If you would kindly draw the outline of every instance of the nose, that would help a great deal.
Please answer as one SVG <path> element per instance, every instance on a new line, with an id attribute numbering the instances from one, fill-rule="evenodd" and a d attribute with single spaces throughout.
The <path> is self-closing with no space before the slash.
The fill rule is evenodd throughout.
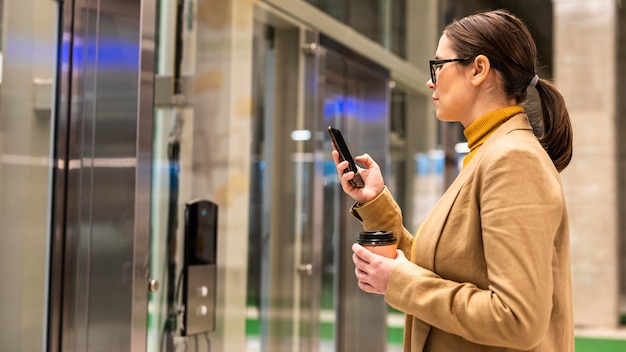
<path id="1" fill-rule="evenodd" d="M 434 91 L 436 87 L 435 83 L 432 82 L 432 79 L 429 79 L 426 83 L 427 88 Z"/>

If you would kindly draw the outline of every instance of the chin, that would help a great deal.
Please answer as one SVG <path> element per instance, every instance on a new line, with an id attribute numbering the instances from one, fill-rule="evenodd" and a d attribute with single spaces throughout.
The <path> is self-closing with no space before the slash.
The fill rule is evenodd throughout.
<path id="1" fill-rule="evenodd" d="M 436 109 L 435 114 L 438 120 L 444 122 L 457 122 L 458 120 L 453 118 L 453 117 L 448 114 L 444 113 L 446 112 L 441 112 L 440 109 Z"/>

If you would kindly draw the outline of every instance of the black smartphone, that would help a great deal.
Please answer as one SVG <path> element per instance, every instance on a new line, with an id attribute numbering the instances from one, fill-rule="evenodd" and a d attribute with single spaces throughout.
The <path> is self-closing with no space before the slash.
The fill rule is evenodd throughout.
<path id="1" fill-rule="evenodd" d="M 364 187 L 364 181 L 359 173 L 356 165 L 347 146 L 340 130 L 334 128 L 328 125 L 328 131 L 331 137 L 332 142 L 339 154 L 340 161 L 347 160 L 349 164 L 347 169 L 344 170 L 344 173 L 352 170 L 355 174 L 354 178 L 349 181 L 354 187 L 358 187 L 360 188 Z"/>

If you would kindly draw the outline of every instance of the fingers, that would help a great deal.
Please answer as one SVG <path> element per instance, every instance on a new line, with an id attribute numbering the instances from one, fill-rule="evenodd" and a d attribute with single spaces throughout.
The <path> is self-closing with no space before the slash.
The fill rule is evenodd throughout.
<path id="1" fill-rule="evenodd" d="M 355 276 L 357 280 L 358 286 L 360 289 L 366 292 L 371 293 L 378 293 L 378 291 L 370 282 L 370 278 L 368 273 L 357 268 L 355 268 Z"/>
<path id="2" fill-rule="evenodd" d="M 362 290 L 368 293 L 378 293 L 378 292 L 373 286 L 368 283 L 358 281 L 358 287 Z"/>
<path id="3" fill-rule="evenodd" d="M 367 272 L 363 271 L 358 268 L 355 267 L 355 275 L 358 281 L 361 282 L 367 282 L 368 280 L 368 276 L 369 276 Z"/>
<path id="4" fill-rule="evenodd" d="M 360 190 L 362 189 L 353 185 L 351 181 L 355 176 L 355 173 L 347 170 L 347 161 L 346 164 L 346 168 L 341 170 L 341 166 L 337 171 L 339 176 L 341 186 L 344 192 L 349 195 L 355 200 L 360 202 L 359 198 L 358 193 L 352 194 L 356 190 Z"/>
<path id="5" fill-rule="evenodd" d="M 340 161 L 340 157 L 338 152 L 337 150 L 333 150 L 331 153 L 334 161 L 337 166 L 338 171 L 340 171 L 345 170 L 348 166 L 348 162 L 344 160 L 342 161 Z"/>
<path id="6" fill-rule="evenodd" d="M 337 150 L 333 150 L 331 153 L 334 161 L 337 167 L 337 170 L 340 176 L 342 175 L 344 171 L 348 168 L 348 162 L 344 160 L 345 161 L 340 161 L 339 154 Z M 368 168 L 371 166 L 377 166 L 376 162 L 366 153 L 362 155 L 355 158 L 358 163 L 362 164 Z"/>
<path id="7" fill-rule="evenodd" d="M 353 253 L 352 259 L 356 269 L 361 271 L 365 272 L 366 267 L 370 264 L 357 255 L 359 254 Z"/>
<path id="8" fill-rule="evenodd" d="M 402 251 L 398 250 L 396 259 L 386 258 L 369 250 L 355 242 L 352 246 L 353 254 L 352 258 L 355 266 L 354 272 L 359 286 L 362 290 L 370 293 L 385 294 L 385 293 L 391 273 L 398 264 L 403 261 L 407 261 Z"/>
<path id="9" fill-rule="evenodd" d="M 333 149 L 331 153 L 334 161 L 336 165 L 337 164 L 339 163 L 339 155 L 338 151 L 334 149 L 334 147 L 333 145 Z"/>
<path id="10" fill-rule="evenodd" d="M 342 179 L 345 172 L 350 164 L 346 161 L 340 161 L 339 153 L 335 150 L 334 149 L 331 153 L 335 164 L 336 164 L 337 173 L 338 173 L 340 179 Z M 349 177 L 353 177 L 352 173 L 351 176 Z"/>
<path id="11" fill-rule="evenodd" d="M 360 256 L 367 253 L 370 252 L 369 251 L 357 243 L 354 243 L 352 247 L 354 253 L 352 257 L 355 268 L 355 276 L 359 282 L 367 282 L 369 275 L 366 270 L 369 264 L 370 263 Z"/>
<path id="12" fill-rule="evenodd" d="M 365 265 L 371 264 L 371 260 L 374 254 L 370 251 L 361 245 L 357 243 L 353 243 L 352 248 L 352 249 L 354 253 L 353 258 L 358 258 L 359 262 L 361 262 Z M 355 266 L 357 264 L 356 260 L 355 262 Z"/>
<path id="13" fill-rule="evenodd" d="M 335 150 L 334 149 L 331 153 L 335 164 L 336 164 L 337 174 L 338 172 L 339 177 L 342 181 L 343 182 L 344 175 L 346 175 L 346 182 L 354 177 L 354 173 L 352 172 L 344 172 L 347 170 L 348 166 L 349 165 L 347 161 L 340 161 L 339 158 L 339 153 Z"/>
<path id="14" fill-rule="evenodd" d="M 370 263 L 368 257 L 373 254 L 358 243 L 354 243 L 352 247 L 354 253 L 352 257 L 355 267 L 354 272 L 358 283 L 358 287 L 362 290 L 369 293 L 378 293 L 378 291 L 371 283 L 371 278 L 369 273 L 367 270 Z"/>

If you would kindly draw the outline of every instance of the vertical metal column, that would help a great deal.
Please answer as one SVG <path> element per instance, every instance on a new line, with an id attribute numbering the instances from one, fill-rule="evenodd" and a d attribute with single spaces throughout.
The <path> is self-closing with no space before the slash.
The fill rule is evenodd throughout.
<path id="1" fill-rule="evenodd" d="M 150 226 L 152 150 L 154 103 L 155 46 L 156 38 L 156 18 L 157 0 L 141 0 L 139 11 L 139 47 L 140 51 L 138 77 L 139 85 L 137 94 L 138 102 L 136 126 L 137 126 L 136 141 L 135 197 L 134 217 L 135 217 L 132 272 L 132 300 L 131 337 L 131 351 L 146 351 L 147 344 L 149 264 L 150 256 Z"/>
<path id="2" fill-rule="evenodd" d="M 62 42 L 59 67 L 58 110 L 56 116 L 53 224 L 53 242 L 51 278 L 49 351 L 65 351 L 114 350 L 118 351 L 145 350 L 146 330 L 151 144 L 152 101 L 155 0 L 102 0 L 98 1 L 68 0 L 63 3 Z"/>

